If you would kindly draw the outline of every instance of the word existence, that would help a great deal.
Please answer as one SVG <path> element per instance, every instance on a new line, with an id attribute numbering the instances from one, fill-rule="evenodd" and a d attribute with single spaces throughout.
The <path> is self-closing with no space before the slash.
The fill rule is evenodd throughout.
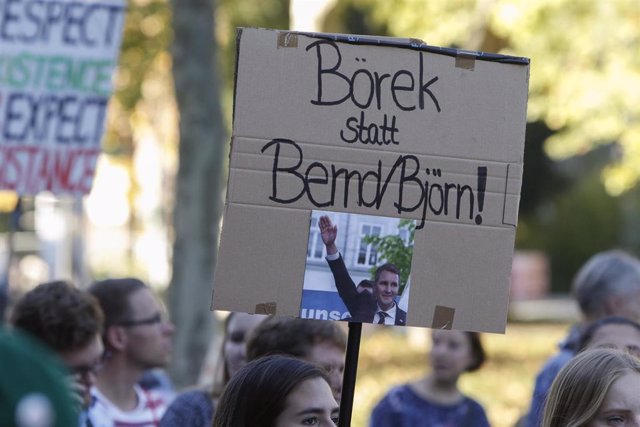
<path id="1" fill-rule="evenodd" d="M 387 174 L 383 174 L 383 163 L 379 161 L 376 169 L 366 171 L 337 167 L 333 164 L 326 165 L 318 161 L 311 162 L 305 170 L 301 170 L 304 156 L 302 148 L 294 141 L 286 139 L 273 139 L 262 147 L 261 152 L 272 155 L 271 181 L 272 187 L 270 200 L 280 204 L 292 204 L 304 197 L 317 208 L 336 207 L 339 203 L 336 197 L 337 190 L 341 188 L 343 195 L 342 207 L 347 209 L 350 203 L 379 210 L 384 202 L 392 202 L 398 214 L 417 211 L 421 212 L 421 222 L 415 227 L 422 230 L 427 216 L 454 216 L 457 221 L 464 216 L 480 225 L 483 221 L 482 215 L 484 204 L 487 175 L 487 166 L 477 167 L 477 183 L 475 190 L 471 185 L 443 181 L 441 169 L 423 168 L 415 155 L 399 155 Z M 405 191 L 410 187 L 418 189 L 419 197 L 405 197 Z M 397 192 L 386 193 L 390 182 L 398 185 Z M 365 191 L 365 185 L 373 184 L 374 191 Z M 287 185 L 279 185 L 285 178 Z M 386 197 L 388 193 L 396 196 Z M 392 197 L 396 200 L 388 200 Z"/>

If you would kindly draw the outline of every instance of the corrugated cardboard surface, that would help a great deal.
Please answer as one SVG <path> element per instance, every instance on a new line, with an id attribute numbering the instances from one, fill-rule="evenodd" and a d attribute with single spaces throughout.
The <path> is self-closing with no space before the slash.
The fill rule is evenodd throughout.
<path id="1" fill-rule="evenodd" d="M 482 61 L 467 54 L 455 57 L 403 47 L 377 46 L 331 41 L 302 34 L 245 28 L 239 39 L 234 119 L 227 200 L 221 244 L 214 285 L 213 309 L 253 312 L 266 309 L 295 317 L 299 312 L 311 208 L 424 220 L 424 228 L 416 232 L 412 271 L 412 288 L 407 324 L 414 326 L 441 327 L 441 321 L 456 329 L 503 332 L 506 321 L 510 270 L 521 182 L 528 76 L 528 65 Z M 359 121 L 363 114 L 367 123 L 383 124 L 386 116 L 388 145 L 343 141 L 355 135 L 346 121 Z M 318 101 L 335 101 L 348 97 L 337 105 L 318 105 Z M 482 171 L 486 171 L 485 195 L 481 197 Z M 352 81 L 353 97 L 348 96 L 347 78 Z M 394 76 L 396 86 L 414 90 L 391 89 Z"/>

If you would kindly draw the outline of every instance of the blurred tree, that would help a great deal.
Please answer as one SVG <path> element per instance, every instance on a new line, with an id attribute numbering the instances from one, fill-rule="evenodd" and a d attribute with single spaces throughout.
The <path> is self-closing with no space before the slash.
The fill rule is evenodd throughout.
<path id="1" fill-rule="evenodd" d="M 253 0 L 220 0 L 216 13 L 216 35 L 220 46 L 222 58 L 222 72 L 225 90 L 223 96 L 225 111 L 230 123 L 233 104 L 233 98 L 235 67 L 236 43 L 237 29 L 241 27 L 250 27 L 284 29 L 289 29 L 289 0 L 261 0 L 259 5 Z"/>
<path id="2" fill-rule="evenodd" d="M 105 153 L 129 170 L 131 184 L 129 198 L 132 211 L 129 224 L 132 235 L 140 226 L 134 203 L 138 189 L 134 174 L 133 158 L 140 129 L 153 129 L 168 158 L 168 164 L 175 158 L 179 169 L 175 184 L 175 197 L 172 196 L 172 184 L 167 190 L 165 214 L 169 218 L 173 212 L 174 229 L 170 231 L 174 239 L 172 263 L 173 274 L 168 292 L 168 305 L 177 328 L 175 336 L 176 351 L 171 371 L 177 385 L 193 384 L 196 380 L 203 357 L 212 338 L 212 317 L 209 307 L 218 236 L 220 214 L 222 210 L 226 175 L 226 151 L 232 101 L 236 26 L 288 28 L 288 0 L 267 0 L 259 7 L 250 0 L 222 0 L 215 11 L 214 1 L 196 0 L 170 3 L 166 0 L 129 0 L 114 96 L 110 104 L 107 129 L 103 145 Z M 173 133 L 175 101 L 173 91 L 165 90 L 170 81 L 172 63 L 180 120 L 179 137 Z M 220 42 L 223 62 L 216 63 L 216 39 Z M 176 153 L 174 147 L 177 139 L 181 140 Z M 173 52 L 169 52 L 173 38 Z"/>
<path id="3" fill-rule="evenodd" d="M 208 308 L 213 280 L 213 270 L 216 258 L 221 213 L 224 205 L 225 157 L 227 142 L 227 133 L 221 105 L 219 68 L 216 62 L 217 45 L 214 39 L 214 2 L 210 0 L 172 0 L 174 39 L 172 47 L 173 63 L 173 73 L 177 103 L 180 114 L 179 123 L 180 140 L 179 147 L 179 166 L 176 184 L 176 194 L 174 212 L 174 227 L 173 274 L 169 290 L 169 305 L 174 323 L 179 331 L 174 340 L 175 356 L 172 361 L 171 372 L 177 387 L 195 383 L 199 374 L 201 364 L 213 335 L 213 317 Z"/>
<path id="4" fill-rule="evenodd" d="M 166 0 L 130 0 L 128 5 L 120 56 L 115 84 L 114 93 L 109 105 L 108 121 L 103 142 L 103 152 L 127 166 L 134 184 L 130 199 L 132 200 L 136 189 L 132 169 L 132 157 L 135 150 L 135 142 L 134 129 L 140 120 L 140 106 L 145 97 L 145 83 L 168 71 L 166 63 L 161 60 L 166 57 L 172 35 L 172 29 L 170 25 L 170 11 Z M 136 220 L 133 214 L 131 220 Z"/>
<path id="5" fill-rule="evenodd" d="M 552 200 L 559 194 L 568 189 L 575 179 L 570 179 L 568 174 L 561 173 L 558 166 L 546 153 L 543 147 L 544 141 L 554 133 L 541 121 L 527 124 L 525 139 L 524 164 L 519 212 L 521 219 L 526 220 L 536 213 L 538 207 Z"/>
<path id="6" fill-rule="evenodd" d="M 174 208 L 174 227 L 173 274 L 169 290 L 169 305 L 177 330 L 174 342 L 175 350 L 171 371 L 177 386 L 181 386 L 195 383 L 204 357 L 213 335 L 212 326 L 213 317 L 209 309 L 213 272 L 216 259 L 221 215 L 224 205 L 227 164 L 228 121 L 224 114 L 230 112 L 231 98 L 235 55 L 235 37 L 229 35 L 238 26 L 277 26 L 286 28 L 288 22 L 287 1 L 262 2 L 259 8 L 254 2 L 243 0 L 221 2 L 215 15 L 216 5 L 214 0 L 172 0 L 174 41 L 172 49 L 175 90 L 180 119 L 179 168 L 176 183 L 176 196 Z M 222 51 L 224 62 L 222 68 L 217 59 L 218 51 Z M 215 36 L 220 40 L 220 48 Z"/>
<path id="7" fill-rule="evenodd" d="M 556 292 L 568 292 L 573 277 L 581 265 L 594 253 L 616 247 L 621 246 L 621 236 L 624 232 L 625 218 L 618 199 L 606 193 L 605 189 L 595 168 L 591 173 L 584 175 L 583 179 L 560 197 L 553 203 L 546 203 L 538 208 L 538 215 L 525 222 L 518 223 L 517 244 L 519 248 L 544 248 L 552 263 L 552 290 Z"/>

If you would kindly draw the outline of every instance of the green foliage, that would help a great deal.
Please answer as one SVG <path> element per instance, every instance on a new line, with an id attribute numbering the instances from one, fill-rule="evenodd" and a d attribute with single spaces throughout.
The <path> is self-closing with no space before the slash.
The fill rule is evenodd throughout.
<path id="1" fill-rule="evenodd" d="M 357 32 L 363 28 L 377 30 L 381 34 L 422 39 L 429 44 L 498 52 L 531 58 L 531 69 L 528 113 L 530 121 L 542 120 L 556 133 L 547 140 L 546 149 L 553 158 L 562 159 L 585 153 L 603 144 L 614 142 L 619 144 L 621 155 L 612 159 L 602 173 L 607 191 L 616 195 L 628 190 L 640 179 L 640 103 L 640 56 L 637 51 L 640 44 L 640 10 L 637 0 L 586 1 L 564 0 L 529 1 L 525 0 L 462 0 L 440 1 L 416 0 L 350 0 L 341 2 L 337 7 L 346 23 L 350 17 L 360 17 L 355 28 L 342 28 L 347 32 Z M 332 28 L 339 28 L 339 24 L 331 23 Z"/>
<path id="2" fill-rule="evenodd" d="M 594 253 L 618 246 L 624 229 L 625 221 L 620 205 L 621 199 L 613 197 L 607 194 L 597 174 L 593 173 L 589 176 L 583 177 L 582 181 L 552 204 L 546 204 L 538 209 L 538 215 L 520 221 L 517 233 L 516 246 L 523 249 L 544 249 L 552 261 L 552 290 L 556 292 L 568 292 L 573 277 L 581 265 Z"/>
<path id="3" fill-rule="evenodd" d="M 166 77 L 170 72 L 170 46 L 173 36 L 169 0 L 129 0 L 125 24 L 114 94 L 110 107 L 109 122 L 103 145 L 104 151 L 112 155 L 131 156 L 135 148 L 133 133 L 137 118 L 136 109 L 148 89 L 152 88 L 159 83 L 167 85 Z M 224 79 L 223 103 L 226 113 L 230 113 L 233 88 L 233 78 L 235 66 L 235 37 L 236 27 L 246 26 L 251 27 L 288 28 L 288 0 L 264 0 L 258 4 L 249 0 L 219 0 L 216 13 L 217 34 L 203 34 L 203 37 L 216 37 L 221 47 L 221 63 Z"/>
<path id="4" fill-rule="evenodd" d="M 236 37 L 238 28 L 245 27 L 250 27 L 280 29 L 289 29 L 289 0 L 262 0 L 258 3 L 253 0 L 219 0 L 216 19 L 217 31 L 216 36 L 220 46 L 225 90 L 223 94 L 224 105 L 229 119 L 231 116 L 231 112 L 234 84 L 236 45 Z"/>
<path id="5" fill-rule="evenodd" d="M 110 107 L 110 125 L 107 129 L 103 146 L 104 151 L 110 154 L 130 156 L 134 149 L 134 144 L 132 132 L 135 108 L 143 97 L 144 84 L 148 80 L 155 70 L 154 64 L 162 54 L 167 56 L 169 47 L 173 34 L 170 22 L 171 18 L 168 0 L 129 0 L 124 27 L 124 31 L 115 85 L 115 92 Z"/>
<path id="6" fill-rule="evenodd" d="M 0 233 L 8 233 L 10 229 L 10 213 L 0 212 Z"/>
<path id="7" fill-rule="evenodd" d="M 388 235 L 383 237 L 375 236 L 366 236 L 364 240 L 368 243 L 376 247 L 378 258 L 394 264 L 399 268 L 402 273 L 400 287 L 400 294 L 405 287 L 411 268 L 411 262 L 413 254 L 413 246 L 415 231 L 415 221 L 405 219 L 401 219 L 398 228 L 408 230 L 409 234 L 408 245 L 397 235 Z M 375 273 L 377 266 L 371 268 L 372 278 Z"/>

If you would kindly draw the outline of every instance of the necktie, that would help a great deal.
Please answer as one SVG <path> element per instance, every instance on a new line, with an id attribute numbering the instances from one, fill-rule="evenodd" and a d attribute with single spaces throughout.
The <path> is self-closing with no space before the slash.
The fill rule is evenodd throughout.
<path id="1" fill-rule="evenodd" d="M 382 311 L 379 311 L 377 314 L 379 315 L 379 319 L 377 323 L 378 324 L 385 324 L 385 320 L 388 315 L 388 314 Z"/>

